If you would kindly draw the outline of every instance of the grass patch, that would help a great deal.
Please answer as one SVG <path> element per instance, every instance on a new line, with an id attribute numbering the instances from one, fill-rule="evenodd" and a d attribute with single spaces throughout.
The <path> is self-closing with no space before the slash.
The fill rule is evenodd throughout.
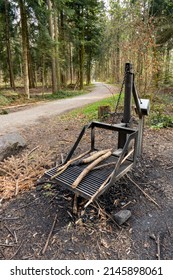
<path id="1" fill-rule="evenodd" d="M 31 92 L 31 98 L 29 99 L 22 93 L 20 91 L 18 92 L 2 91 L 0 94 L 0 107 L 6 107 L 12 105 L 20 105 L 25 104 L 34 103 L 42 101 L 51 101 L 59 99 L 71 98 L 77 96 L 88 93 L 91 90 L 87 88 L 84 90 L 61 90 L 56 93 L 50 94 L 52 93 L 41 93 L 41 87 L 40 89 L 36 89 L 35 92 Z"/>
<path id="2" fill-rule="evenodd" d="M 5 95 L 0 95 L 0 106 L 6 106 L 10 104 L 11 100 L 12 99 L 8 99 L 10 98 L 3 96 Z"/>
<path id="3" fill-rule="evenodd" d="M 38 99 L 45 100 L 52 100 L 61 99 L 70 98 L 84 94 L 88 93 L 88 91 L 86 90 L 81 91 L 77 90 L 61 90 L 56 93 L 50 94 L 45 94 L 41 96 L 37 96 Z"/>
<path id="4" fill-rule="evenodd" d="M 154 99 L 151 103 L 151 108 L 149 116 L 146 119 L 146 124 L 152 128 L 158 129 L 163 128 L 169 127 L 173 127 L 173 96 L 163 94 L 165 95 L 160 95 L 155 97 Z M 80 122 L 85 123 L 89 122 L 93 120 L 98 120 L 98 107 L 106 105 L 111 107 L 111 111 L 114 112 L 118 97 L 118 95 L 115 95 L 110 97 L 102 100 L 72 111 L 62 116 L 61 117 L 61 118 L 66 119 L 71 119 L 80 120 Z M 119 112 L 123 112 L 123 109 L 124 95 L 122 94 L 119 106 Z"/>
<path id="5" fill-rule="evenodd" d="M 118 97 L 118 95 L 114 95 L 114 96 L 109 97 L 93 103 L 72 111 L 60 117 L 63 119 L 65 119 L 67 120 L 72 118 L 75 119 L 79 120 L 85 123 L 94 120 L 98 120 L 98 107 L 101 106 L 110 106 L 112 112 L 114 112 L 116 104 Z M 123 100 L 123 96 L 122 94 L 120 102 L 120 107 L 121 105 Z"/>

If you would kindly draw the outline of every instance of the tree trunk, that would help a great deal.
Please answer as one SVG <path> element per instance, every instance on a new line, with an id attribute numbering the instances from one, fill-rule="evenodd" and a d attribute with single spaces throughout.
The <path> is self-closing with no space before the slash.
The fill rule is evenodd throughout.
<path id="1" fill-rule="evenodd" d="M 53 46 L 52 49 L 52 62 L 51 60 L 52 68 L 52 89 L 53 93 L 58 91 L 57 83 L 56 66 L 55 55 L 55 47 Z M 48 0 L 49 17 L 49 28 L 50 36 L 52 40 L 52 42 L 54 45 L 54 27 L 53 23 L 52 8 L 52 4 L 51 0 Z"/>
<path id="2" fill-rule="evenodd" d="M 166 52 L 166 56 L 165 60 L 166 58 L 165 65 L 165 70 L 164 77 L 164 81 L 167 85 L 170 81 L 170 77 L 169 76 L 170 72 L 169 74 L 170 70 L 170 51 L 168 47 L 167 46 Z"/>
<path id="3" fill-rule="evenodd" d="M 57 90 L 61 89 L 60 88 L 60 71 L 59 56 L 58 40 L 58 25 L 57 10 L 55 5 L 54 10 L 54 31 L 55 35 L 54 33 L 55 37 L 55 60 L 56 72 L 57 86 Z"/>
<path id="4" fill-rule="evenodd" d="M 118 29 L 117 33 L 118 31 L 117 36 L 117 40 L 116 55 L 116 78 L 118 84 L 120 81 L 120 36 L 119 32 L 120 32 Z"/>
<path id="5" fill-rule="evenodd" d="M 70 61 L 70 83 L 73 84 L 73 67 L 72 52 L 72 47 L 71 43 L 69 43 L 69 47 Z"/>
<path id="6" fill-rule="evenodd" d="M 22 39 L 22 46 L 23 64 L 23 69 L 24 87 L 25 93 L 30 99 L 29 84 L 28 65 L 28 56 L 27 39 L 27 29 L 26 31 L 27 22 L 25 6 L 25 0 L 19 0 L 20 9 L 21 21 Z"/>
<path id="7" fill-rule="evenodd" d="M 87 68 L 87 82 L 86 82 L 88 86 L 91 82 L 91 65 L 92 63 L 91 58 L 91 54 L 88 55 Z"/>
<path id="8" fill-rule="evenodd" d="M 10 40 L 9 23 L 9 1 L 7 0 L 5 0 L 5 13 L 6 29 L 6 39 L 7 53 L 7 57 L 9 69 L 10 82 L 10 86 L 14 89 L 13 90 L 17 89 L 15 87 L 14 75 L 13 70 L 13 65 L 11 53 L 11 45 Z"/>
<path id="9" fill-rule="evenodd" d="M 32 60 L 30 52 L 29 40 L 28 31 L 27 25 L 26 27 L 27 41 L 28 60 L 28 67 L 29 83 L 29 87 L 31 88 L 35 88 L 35 84 L 34 75 L 32 64 Z"/>
<path id="10" fill-rule="evenodd" d="M 80 74 L 79 72 L 80 76 L 80 90 L 83 90 L 83 86 L 84 80 L 83 82 L 84 70 L 83 72 L 84 66 L 84 44 L 81 42 L 79 50 L 79 62 L 80 66 L 79 64 Z"/>

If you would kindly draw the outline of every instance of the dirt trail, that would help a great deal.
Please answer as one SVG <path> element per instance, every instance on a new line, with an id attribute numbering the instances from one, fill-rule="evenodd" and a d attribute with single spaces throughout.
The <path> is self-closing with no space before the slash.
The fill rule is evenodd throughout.
<path id="1" fill-rule="evenodd" d="M 9 113 L 8 115 L 1 115 L 0 118 L 0 135 L 4 133 L 13 131 L 17 130 L 21 127 L 27 126 L 35 123 L 43 117 L 49 117 L 55 115 L 59 115 L 66 112 L 74 109 L 94 102 L 110 96 L 111 94 L 110 90 L 110 86 L 108 87 L 105 85 L 101 83 L 96 83 L 94 88 L 92 92 L 79 96 L 72 98 L 65 99 L 48 102 L 47 102 L 43 104 L 34 106 L 31 108 L 25 109 L 21 111 Z M 111 90 L 112 92 L 112 87 Z"/>

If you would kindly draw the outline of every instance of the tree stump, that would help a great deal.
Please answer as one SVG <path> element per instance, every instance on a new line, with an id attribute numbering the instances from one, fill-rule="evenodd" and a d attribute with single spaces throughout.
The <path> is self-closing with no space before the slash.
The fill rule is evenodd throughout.
<path id="1" fill-rule="evenodd" d="M 99 106 L 98 111 L 98 116 L 99 120 L 104 120 L 108 118 L 110 116 L 111 110 L 110 106 L 106 105 L 104 106 Z"/>

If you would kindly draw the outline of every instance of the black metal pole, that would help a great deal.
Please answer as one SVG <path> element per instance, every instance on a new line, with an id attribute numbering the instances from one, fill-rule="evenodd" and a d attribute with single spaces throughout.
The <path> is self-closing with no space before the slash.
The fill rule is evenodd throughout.
<path id="1" fill-rule="evenodd" d="M 131 112 L 132 95 L 133 81 L 132 64 L 128 63 L 126 63 L 125 66 L 125 86 L 124 103 L 124 110 L 123 115 L 122 126 L 128 127 L 130 126 Z M 118 148 L 123 148 L 125 144 L 127 135 L 122 132 L 119 132 L 118 139 Z"/>
<path id="2" fill-rule="evenodd" d="M 125 66 L 125 89 L 124 102 L 124 106 L 123 123 L 125 123 L 127 127 L 128 126 L 129 126 L 130 121 L 131 117 L 131 108 L 132 96 L 133 78 L 132 68 L 132 64 L 128 63 L 126 63 Z"/>

